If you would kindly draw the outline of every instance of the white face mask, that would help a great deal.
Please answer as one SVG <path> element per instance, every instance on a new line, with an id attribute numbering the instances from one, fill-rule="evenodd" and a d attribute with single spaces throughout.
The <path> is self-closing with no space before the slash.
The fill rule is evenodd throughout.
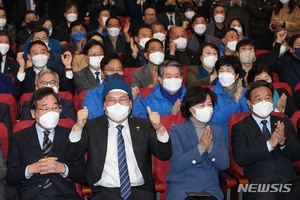
<path id="1" fill-rule="evenodd" d="M 0 43 L 0 52 L 2 55 L 6 55 L 6 54 L 8 51 L 10 47 L 8 44 L 4 43 Z"/>
<path id="2" fill-rule="evenodd" d="M 287 50 L 287 46 L 282 44 L 280 47 L 280 51 L 279 56 L 282 56 Z"/>
<path id="3" fill-rule="evenodd" d="M 185 17 L 190 20 L 191 19 L 192 19 L 195 14 L 195 12 L 193 11 L 188 11 L 186 12 L 185 13 Z"/>
<path id="4" fill-rule="evenodd" d="M 53 30 L 52 28 L 47 28 L 48 32 L 49 32 L 49 36 L 52 36 Z"/>
<path id="5" fill-rule="evenodd" d="M 264 100 L 254 105 L 253 106 L 253 112 L 257 115 L 262 118 L 264 118 L 268 117 L 273 110 L 274 110 L 273 105 L 274 104 Z"/>
<path id="6" fill-rule="evenodd" d="M 0 18 L 0 27 L 1 29 L 6 25 L 7 21 L 7 19 L 5 18 Z"/>
<path id="7" fill-rule="evenodd" d="M 108 115 L 111 120 L 112 118 L 112 120 L 117 122 L 122 121 L 127 118 L 127 117 L 129 114 L 129 106 L 125 106 L 118 103 L 116 103 L 116 104 L 112 106 L 106 107 L 107 115 Z"/>
<path id="8" fill-rule="evenodd" d="M 288 4 L 289 2 L 289 0 L 281 0 L 279 1 L 283 4 Z"/>
<path id="9" fill-rule="evenodd" d="M 108 17 L 103 16 L 102 19 L 102 21 L 105 27 L 106 24 L 107 19 L 108 21 Z"/>
<path id="10" fill-rule="evenodd" d="M 187 45 L 187 39 L 182 37 L 179 38 L 175 40 L 172 41 L 176 44 L 176 48 L 179 49 L 185 49 Z"/>
<path id="11" fill-rule="evenodd" d="M 220 14 L 218 14 L 214 16 L 214 18 L 215 22 L 220 23 L 222 23 L 223 22 L 225 18 L 224 15 Z"/>
<path id="12" fill-rule="evenodd" d="M 157 52 L 149 54 L 149 60 L 156 65 L 158 65 L 162 63 L 164 61 L 165 55 L 164 53 L 157 51 Z"/>
<path id="13" fill-rule="evenodd" d="M 144 49 L 145 48 L 145 44 L 151 39 L 149 38 L 142 38 L 144 39 L 140 39 L 139 45 Z"/>
<path id="14" fill-rule="evenodd" d="M 181 88 L 182 84 L 182 79 L 180 78 L 167 78 L 163 80 L 163 87 L 167 90 L 171 92 L 176 92 Z"/>
<path id="15" fill-rule="evenodd" d="M 108 34 L 113 37 L 115 37 L 119 35 L 120 31 L 120 29 L 115 27 L 112 27 L 107 29 L 108 30 Z"/>
<path id="16" fill-rule="evenodd" d="M 193 112 L 192 114 L 197 120 L 201 122 L 206 123 L 210 121 L 213 113 L 213 108 L 211 107 L 198 108 L 193 107 L 194 111 L 195 109 L 195 115 Z"/>
<path id="17" fill-rule="evenodd" d="M 255 58 L 255 52 L 253 51 L 246 51 L 244 52 L 240 52 L 239 54 L 239 58 L 241 62 L 241 63 L 250 64 L 254 62 Z"/>
<path id="18" fill-rule="evenodd" d="M 78 19 L 76 18 L 78 17 L 77 14 L 73 13 L 68 13 L 70 14 L 67 14 L 66 19 L 70 22 L 72 22 Z"/>
<path id="19" fill-rule="evenodd" d="M 220 83 L 223 87 L 227 87 L 232 85 L 235 81 L 235 79 L 234 75 L 230 74 L 232 73 L 226 72 L 221 72 L 223 73 L 219 73 L 218 78 Z"/>
<path id="20" fill-rule="evenodd" d="M 57 112 L 51 111 L 47 113 L 42 115 L 43 116 L 39 117 L 39 123 L 45 128 L 50 130 L 51 129 L 55 128 L 57 126 L 59 119 L 60 114 Z"/>
<path id="21" fill-rule="evenodd" d="M 155 33 L 153 36 L 153 38 L 159 39 L 159 40 L 163 42 L 163 40 L 164 42 L 166 38 L 165 34 L 158 32 L 159 33 Z"/>
<path id="22" fill-rule="evenodd" d="M 45 87 L 49 87 L 53 89 L 55 93 L 59 94 L 58 93 L 58 87 L 56 86 L 52 86 L 49 84 Z"/>
<path id="23" fill-rule="evenodd" d="M 48 61 L 48 56 L 46 55 L 38 54 L 40 55 L 36 55 L 31 57 L 33 65 L 38 68 L 40 68 L 45 67 Z"/>
<path id="24" fill-rule="evenodd" d="M 231 51 L 235 51 L 236 50 L 236 46 L 238 42 L 236 41 L 230 41 L 232 42 L 228 42 L 226 46 L 227 46 L 227 48 Z"/>
<path id="25" fill-rule="evenodd" d="M 206 26 L 203 24 L 197 24 L 196 26 L 195 24 L 194 31 L 197 33 L 195 34 L 202 35 L 203 35 L 206 30 Z"/>
<path id="26" fill-rule="evenodd" d="M 93 56 L 89 57 L 89 62 L 90 66 L 91 66 L 98 69 L 100 68 L 102 59 L 105 57 L 103 56 Z"/>
<path id="27" fill-rule="evenodd" d="M 240 35 L 242 32 L 242 27 L 236 26 L 232 27 L 236 30 L 237 30 L 237 31 Z"/>
<path id="28" fill-rule="evenodd" d="M 217 60 L 217 58 L 215 56 L 211 55 L 209 56 L 203 57 L 203 65 L 206 65 L 204 66 L 210 69 L 214 68 L 215 64 Z"/>

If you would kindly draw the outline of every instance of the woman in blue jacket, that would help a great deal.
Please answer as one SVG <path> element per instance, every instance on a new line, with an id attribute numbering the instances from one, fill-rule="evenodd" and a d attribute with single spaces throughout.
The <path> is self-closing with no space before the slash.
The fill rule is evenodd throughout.
<path id="1" fill-rule="evenodd" d="M 207 88 L 195 87 L 191 87 L 187 91 L 180 109 L 181 111 L 181 115 L 187 120 L 170 128 L 170 135 L 172 143 L 173 154 L 170 161 L 170 169 L 167 178 L 168 187 L 167 194 L 167 199 L 170 200 L 176 199 L 183 200 L 187 197 L 187 192 L 205 192 L 211 195 L 210 199 L 223 199 L 223 195 L 219 186 L 218 171 L 227 169 L 229 166 L 229 153 L 227 149 L 224 135 L 220 126 L 210 122 L 213 111 L 213 107 L 217 99 L 216 94 Z"/>

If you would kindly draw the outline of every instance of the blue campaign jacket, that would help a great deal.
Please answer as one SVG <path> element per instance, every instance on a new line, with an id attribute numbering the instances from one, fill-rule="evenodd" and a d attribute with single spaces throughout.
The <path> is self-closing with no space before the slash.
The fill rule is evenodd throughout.
<path id="1" fill-rule="evenodd" d="M 227 149 L 224 135 L 220 126 L 209 122 L 205 125 L 210 125 L 213 141 L 213 147 L 211 153 L 204 152 L 201 156 L 198 149 L 199 142 L 194 124 L 191 119 L 171 127 L 170 132 L 170 137 L 172 144 L 173 154 L 170 161 L 170 168 L 167 177 L 168 188 L 167 193 L 167 200 L 180 199 L 185 199 L 186 195 L 186 192 L 207 192 L 219 199 L 223 199 L 223 195 L 219 186 L 218 171 L 224 170 L 229 167 L 229 153 Z"/>

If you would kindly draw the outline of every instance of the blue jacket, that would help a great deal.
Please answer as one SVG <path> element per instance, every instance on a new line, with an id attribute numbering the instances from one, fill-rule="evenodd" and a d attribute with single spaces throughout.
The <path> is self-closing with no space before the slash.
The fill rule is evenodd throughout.
<path id="1" fill-rule="evenodd" d="M 170 132 L 170 137 L 172 144 L 173 154 L 170 161 L 170 168 L 167 177 L 168 188 L 167 193 L 167 200 L 180 199 L 185 199 L 187 191 L 194 192 L 207 192 L 219 199 L 223 199 L 223 195 L 219 186 L 218 171 L 224 170 L 229 167 L 229 153 L 227 149 L 224 135 L 220 126 L 209 122 L 207 125 L 210 125 L 213 139 L 213 147 L 211 153 L 204 152 L 201 156 L 198 149 L 199 142 L 194 124 L 191 119 L 171 127 Z"/>
<path id="2" fill-rule="evenodd" d="M 50 51 L 61 55 L 62 53 L 62 51 L 61 46 L 59 41 L 50 37 L 49 40 L 48 46 L 50 49 Z M 25 60 L 27 60 L 27 55 L 29 52 L 29 45 L 31 41 L 31 38 L 28 38 L 25 42 L 23 48 L 22 47 L 22 52 L 24 52 L 23 57 L 24 55 Z"/>
<path id="3" fill-rule="evenodd" d="M 85 105 L 88 109 L 88 119 L 93 119 L 97 117 L 106 114 L 104 113 L 102 97 L 103 90 L 105 85 L 103 84 L 104 82 L 103 83 L 96 87 L 90 90 L 88 90 L 84 98 L 83 104 L 82 105 L 82 109 Z M 144 109 L 142 102 L 142 98 L 140 94 L 137 97 L 136 101 L 133 103 L 132 114 L 133 116 L 137 116 L 142 118 L 146 118 L 146 112 Z"/>
<path id="4" fill-rule="evenodd" d="M 211 122 L 212 122 L 221 126 L 223 130 L 224 135 L 225 135 L 227 147 L 229 146 L 228 139 L 228 121 L 231 115 L 236 113 L 243 112 L 249 112 L 250 110 L 247 104 L 245 96 L 246 89 L 244 87 L 243 90 L 243 95 L 239 100 L 238 102 L 237 102 L 227 95 L 224 91 L 219 81 L 218 81 L 214 87 L 211 89 L 216 93 L 217 97 L 217 101 L 215 106 Z"/>
<path id="5" fill-rule="evenodd" d="M 172 115 L 171 111 L 174 105 L 167 99 L 164 97 L 162 95 L 160 91 L 160 84 L 156 84 L 151 94 L 147 95 L 143 101 L 145 108 L 144 107 L 145 111 L 148 105 L 151 109 L 151 111 L 158 112 L 160 116 L 171 115 Z M 180 89 L 182 90 L 182 93 L 180 97 L 181 103 L 186 92 L 186 90 L 183 85 Z"/>

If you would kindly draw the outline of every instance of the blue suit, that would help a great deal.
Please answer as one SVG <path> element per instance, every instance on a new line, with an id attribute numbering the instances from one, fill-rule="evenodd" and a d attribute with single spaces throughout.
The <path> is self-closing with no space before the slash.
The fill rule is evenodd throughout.
<path id="1" fill-rule="evenodd" d="M 163 96 L 160 90 L 160 84 L 156 84 L 151 94 L 147 95 L 143 101 L 144 107 L 145 105 L 145 111 L 147 106 L 149 106 L 150 107 L 152 111 L 157 112 L 162 116 L 168 115 L 172 115 L 171 111 L 174 105 L 169 100 L 164 97 Z M 182 85 L 180 89 L 181 91 L 182 89 L 182 93 L 180 97 L 180 98 L 181 103 L 186 92 L 186 90 Z"/>
<path id="2" fill-rule="evenodd" d="M 171 127 L 170 132 L 170 136 L 172 143 L 173 154 L 170 161 L 170 167 L 167 178 L 168 185 L 167 196 L 167 200 L 178 199 L 185 199 L 186 195 L 186 192 L 207 192 L 219 199 L 223 199 L 223 195 L 219 186 L 218 171 L 227 169 L 229 166 L 229 153 L 227 149 L 224 135 L 221 127 L 212 123 L 207 123 L 211 128 L 213 143 L 212 151 L 209 154 L 206 150 L 201 156 L 198 147 L 199 142 L 193 121 L 190 119 L 181 123 Z"/>
<path id="3" fill-rule="evenodd" d="M 219 81 L 218 81 L 214 87 L 212 89 L 217 95 L 217 101 L 214 110 L 212 118 L 212 122 L 221 126 L 223 130 L 224 135 L 225 135 L 227 147 L 229 146 L 228 143 L 228 121 L 231 115 L 236 113 L 243 112 L 248 112 L 250 111 L 246 101 L 245 94 L 246 90 L 247 89 L 243 88 L 243 95 L 239 100 L 238 102 L 237 102 L 227 95 L 224 91 Z"/>

